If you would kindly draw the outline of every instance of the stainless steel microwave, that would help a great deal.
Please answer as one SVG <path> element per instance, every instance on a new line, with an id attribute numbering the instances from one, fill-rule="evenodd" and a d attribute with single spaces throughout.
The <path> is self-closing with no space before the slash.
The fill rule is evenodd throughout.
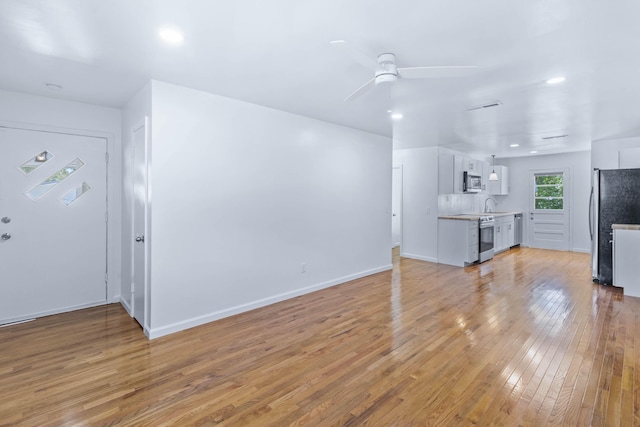
<path id="1" fill-rule="evenodd" d="M 470 193 L 476 193 L 482 191 L 482 177 L 479 175 L 475 175 L 468 173 L 466 170 L 463 174 L 463 192 Z"/>

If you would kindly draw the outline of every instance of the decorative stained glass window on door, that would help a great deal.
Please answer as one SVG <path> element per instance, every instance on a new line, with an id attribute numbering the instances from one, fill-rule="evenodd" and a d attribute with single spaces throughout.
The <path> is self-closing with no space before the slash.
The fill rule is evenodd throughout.
<path id="1" fill-rule="evenodd" d="M 84 162 L 78 158 L 77 158 L 52 175 L 40 184 L 27 192 L 27 196 L 33 200 L 37 200 L 69 176 L 71 175 L 84 165 Z"/>
<path id="2" fill-rule="evenodd" d="M 70 191 L 60 198 L 60 201 L 67 206 L 71 205 L 73 203 L 84 194 L 91 188 L 87 183 L 88 182 L 83 182 L 80 186 Z"/>
<path id="3" fill-rule="evenodd" d="M 19 167 L 25 174 L 29 174 L 52 158 L 54 157 L 50 152 L 45 150 L 37 154 L 32 158 L 21 165 Z"/>

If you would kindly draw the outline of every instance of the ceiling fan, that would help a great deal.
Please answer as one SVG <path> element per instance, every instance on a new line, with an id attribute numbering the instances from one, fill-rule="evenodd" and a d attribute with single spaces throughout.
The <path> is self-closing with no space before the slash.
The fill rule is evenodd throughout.
<path id="1" fill-rule="evenodd" d="M 404 67 L 400 68 L 396 66 L 394 53 L 383 53 L 377 56 L 376 60 L 351 47 L 343 40 L 330 41 L 331 45 L 338 47 L 344 50 L 357 62 L 366 67 L 375 71 L 374 77 L 367 82 L 347 97 L 344 101 L 346 102 L 358 97 L 379 84 L 395 83 L 399 78 L 416 79 L 454 77 L 467 75 L 478 67 L 468 65 L 452 66 Z"/>

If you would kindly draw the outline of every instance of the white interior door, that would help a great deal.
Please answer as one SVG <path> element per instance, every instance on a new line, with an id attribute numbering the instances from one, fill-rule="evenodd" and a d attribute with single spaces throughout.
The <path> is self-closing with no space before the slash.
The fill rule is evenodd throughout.
<path id="1" fill-rule="evenodd" d="M 401 232 L 402 204 L 402 169 L 399 165 L 398 167 L 393 167 L 392 172 L 392 248 L 395 247 L 400 246 L 402 233 Z"/>
<path id="2" fill-rule="evenodd" d="M 147 206 L 147 154 L 148 120 L 145 118 L 145 123 L 133 131 L 134 159 L 133 193 L 134 197 L 133 206 L 133 259 L 133 276 L 132 281 L 133 303 L 133 316 L 144 329 L 146 324 L 145 319 L 147 311 L 145 307 L 146 299 L 147 261 L 146 257 L 147 251 L 147 243 L 145 239 L 147 232 L 146 212 Z"/>
<path id="3" fill-rule="evenodd" d="M 0 242 L 0 269 L 2 276 L 0 287 L 0 323 L 7 323 L 106 303 L 107 192 L 106 163 L 107 140 L 101 138 L 34 130 L 0 127 Z"/>
<path id="4" fill-rule="evenodd" d="M 561 250 L 570 250 L 570 214 L 570 194 L 569 171 L 565 169 L 558 170 L 530 171 L 530 197 L 529 232 L 529 246 L 537 248 Z"/>

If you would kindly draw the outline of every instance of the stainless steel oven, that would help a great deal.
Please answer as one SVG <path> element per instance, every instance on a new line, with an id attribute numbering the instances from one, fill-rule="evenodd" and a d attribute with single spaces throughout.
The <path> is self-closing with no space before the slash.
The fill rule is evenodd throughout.
<path id="1" fill-rule="evenodd" d="M 494 229 L 495 221 L 493 216 L 488 215 L 486 216 L 481 216 L 479 222 L 479 262 L 481 263 L 494 257 Z"/>

